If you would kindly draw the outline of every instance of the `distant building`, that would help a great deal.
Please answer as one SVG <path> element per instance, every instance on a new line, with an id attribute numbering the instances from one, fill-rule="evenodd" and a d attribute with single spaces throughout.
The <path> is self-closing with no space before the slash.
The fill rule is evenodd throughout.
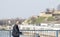
<path id="1" fill-rule="evenodd" d="M 39 16 L 44 17 L 51 17 L 53 15 L 51 14 L 46 14 L 45 12 L 41 12 L 39 15 Z"/>
<path id="2" fill-rule="evenodd" d="M 60 11 L 56 11 L 51 15 L 54 16 L 56 20 L 60 20 Z"/>

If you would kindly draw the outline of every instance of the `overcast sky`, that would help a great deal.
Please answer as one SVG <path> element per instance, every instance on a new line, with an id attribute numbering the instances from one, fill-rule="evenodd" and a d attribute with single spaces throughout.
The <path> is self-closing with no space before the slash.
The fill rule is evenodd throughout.
<path id="1" fill-rule="evenodd" d="M 30 16 L 35 15 L 39 15 L 40 12 L 45 10 L 47 8 L 57 8 L 57 5 L 60 4 L 60 0 L 0 0 L 0 19 L 5 18 L 14 18 L 19 17 L 28 18 Z"/>

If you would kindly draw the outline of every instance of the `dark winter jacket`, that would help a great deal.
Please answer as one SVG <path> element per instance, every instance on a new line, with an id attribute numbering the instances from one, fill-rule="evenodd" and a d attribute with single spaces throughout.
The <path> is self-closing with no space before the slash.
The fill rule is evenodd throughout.
<path id="1" fill-rule="evenodd" d="M 19 31 L 18 25 L 15 24 L 13 27 L 12 34 L 12 36 L 19 36 L 22 32 Z"/>

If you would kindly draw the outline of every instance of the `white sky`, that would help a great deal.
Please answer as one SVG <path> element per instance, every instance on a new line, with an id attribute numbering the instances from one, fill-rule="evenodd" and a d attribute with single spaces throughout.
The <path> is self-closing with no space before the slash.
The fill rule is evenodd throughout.
<path id="1" fill-rule="evenodd" d="M 39 15 L 40 12 L 45 10 L 47 8 L 57 8 L 57 5 L 60 4 L 60 0 L 0 0 L 0 19 L 5 18 L 13 18 L 20 17 L 27 18 L 33 15 Z"/>

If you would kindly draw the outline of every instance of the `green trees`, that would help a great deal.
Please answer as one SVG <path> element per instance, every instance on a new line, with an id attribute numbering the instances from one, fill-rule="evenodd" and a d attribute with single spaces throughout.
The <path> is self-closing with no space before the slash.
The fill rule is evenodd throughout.
<path id="1" fill-rule="evenodd" d="M 41 16 L 38 17 L 37 18 L 34 18 L 34 17 L 30 18 L 27 22 L 29 23 L 30 22 L 30 24 L 39 24 L 45 22 L 45 21 L 54 21 L 55 19 L 54 17 L 41 17 Z M 31 21 L 31 22 L 30 21 Z"/>
<path id="2" fill-rule="evenodd" d="M 53 17 L 48 17 L 47 21 L 54 21 L 56 19 Z"/>
<path id="3" fill-rule="evenodd" d="M 47 17 L 38 17 L 36 20 L 37 25 L 39 23 L 41 23 L 46 20 L 44 19 Z"/>

